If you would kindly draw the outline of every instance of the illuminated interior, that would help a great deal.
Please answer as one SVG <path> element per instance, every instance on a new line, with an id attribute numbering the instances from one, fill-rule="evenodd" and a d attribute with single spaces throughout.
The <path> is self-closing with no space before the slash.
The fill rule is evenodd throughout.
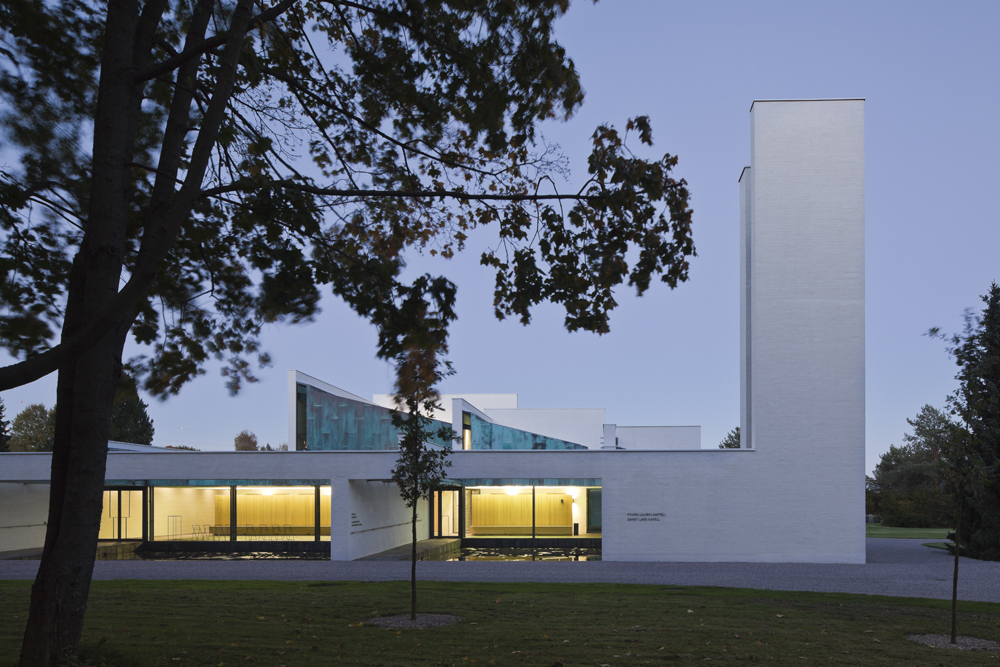
<path id="1" fill-rule="evenodd" d="M 153 486 L 143 490 L 119 489 L 105 490 L 99 540 L 132 540 L 147 539 L 161 541 L 330 541 L 330 486 Z M 148 496 L 148 533 L 143 531 L 143 494 Z"/>
<path id="2" fill-rule="evenodd" d="M 106 489 L 103 493 L 103 503 L 99 536 L 99 540 L 138 540 L 143 539 L 143 491 L 128 489 Z"/>
<path id="3" fill-rule="evenodd" d="M 493 538 L 580 537 L 601 538 L 601 488 L 577 486 L 468 486 L 461 490 L 440 490 L 434 492 L 430 511 L 433 519 L 431 537 L 488 537 Z"/>

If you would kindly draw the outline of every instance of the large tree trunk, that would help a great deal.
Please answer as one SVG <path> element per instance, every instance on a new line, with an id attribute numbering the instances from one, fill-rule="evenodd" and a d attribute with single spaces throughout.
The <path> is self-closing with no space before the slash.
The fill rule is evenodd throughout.
<path id="1" fill-rule="evenodd" d="M 56 418 L 47 531 L 41 562 L 32 590 L 29 615 L 20 658 L 20 667 L 41 667 L 63 663 L 74 654 L 81 636 L 99 532 L 112 402 L 120 375 L 123 344 L 134 314 L 94 346 L 60 368 L 58 377 Z M 142 90 L 134 84 L 133 50 L 139 14 L 136 0 L 111 0 L 108 9 L 97 109 L 95 116 L 91 190 L 86 231 L 71 272 L 61 340 L 67 341 L 95 319 L 118 292 L 125 242 L 129 173 Z"/>
<path id="2" fill-rule="evenodd" d="M 108 435 L 112 403 L 121 367 L 121 345 L 109 338 L 86 354 L 73 366 L 59 372 L 57 420 L 46 540 L 41 562 L 32 590 L 29 617 L 23 642 L 20 663 L 22 667 L 58 665 L 74 654 L 81 636 L 94 563 L 101 518 Z"/>

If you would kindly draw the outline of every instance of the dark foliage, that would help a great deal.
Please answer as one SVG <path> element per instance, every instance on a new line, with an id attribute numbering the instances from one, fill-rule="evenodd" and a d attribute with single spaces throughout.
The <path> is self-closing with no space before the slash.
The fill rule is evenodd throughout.
<path id="1" fill-rule="evenodd" d="M 1000 560 L 1000 287 L 994 282 L 982 299 L 985 305 L 979 315 L 966 311 L 966 323 L 963 333 L 952 337 L 950 351 L 960 369 L 957 376 L 959 387 L 949 400 L 953 413 L 960 418 L 967 432 L 967 441 L 959 457 L 953 457 L 948 463 L 955 479 L 954 488 L 964 495 L 962 523 L 959 534 L 967 556 L 987 560 Z"/>
<path id="2" fill-rule="evenodd" d="M 944 479 L 939 466 L 940 452 L 952 436 L 955 425 L 946 414 L 926 404 L 914 419 L 907 420 L 912 432 L 903 436 L 904 446 L 891 445 L 889 451 L 882 455 L 871 477 L 866 479 L 866 506 L 868 513 L 881 515 L 883 525 L 905 527 L 934 527 L 953 526 L 954 504 L 944 487 Z"/>
<path id="3" fill-rule="evenodd" d="M 0 345 L 25 360 L 0 370 L 0 391 L 59 370 L 48 531 L 21 658 L 22 665 L 57 665 L 79 641 L 95 549 L 113 401 L 129 336 L 145 351 L 128 364 L 147 392 L 160 397 L 176 393 L 214 358 L 234 393 L 270 360 L 259 339 L 264 324 L 308 322 L 318 311 L 321 291 L 328 290 L 378 329 L 378 357 L 397 363 L 397 395 L 420 395 L 443 364 L 449 317 L 425 318 L 423 303 L 451 311 L 457 287 L 439 275 L 403 280 L 406 251 L 449 257 L 464 248 L 470 229 L 491 225 L 497 241 L 480 255 L 495 277 L 494 312 L 527 323 L 537 303 L 561 303 L 567 329 L 607 332 L 615 288 L 626 283 L 642 295 L 656 278 L 672 288 L 686 280 L 693 248 L 686 182 L 672 177 L 676 156 L 644 160 L 628 144 L 652 145 L 652 130 L 646 116 L 628 120 L 622 133 L 607 124 L 595 130 L 586 181 L 576 192 L 559 192 L 555 185 L 566 166 L 557 148 L 541 141 L 539 122 L 570 117 L 584 98 L 574 65 L 553 37 L 553 22 L 570 4 L 564 0 L 484 0 L 477 2 L 386 0 L 280 0 L 267 7 L 252 0 L 107 0 L 18 0 L 0 5 L 0 126 L 14 165 L 0 169 L 0 302 Z"/>
<path id="4" fill-rule="evenodd" d="M 720 450 L 729 448 L 738 449 L 741 447 L 740 440 L 740 428 L 738 425 L 726 435 L 719 445 Z"/>

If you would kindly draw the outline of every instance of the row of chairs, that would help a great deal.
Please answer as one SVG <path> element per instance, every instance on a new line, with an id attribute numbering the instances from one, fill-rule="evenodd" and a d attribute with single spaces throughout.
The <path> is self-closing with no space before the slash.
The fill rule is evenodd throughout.
<path id="1" fill-rule="evenodd" d="M 258 526 L 250 524 L 245 524 L 237 535 L 244 535 L 253 540 L 276 541 L 292 540 L 294 536 L 291 524 L 273 524 L 269 526 L 263 523 Z M 203 525 L 192 524 L 193 540 L 200 541 L 228 540 L 230 535 L 230 524 L 215 526 L 207 524 Z"/>

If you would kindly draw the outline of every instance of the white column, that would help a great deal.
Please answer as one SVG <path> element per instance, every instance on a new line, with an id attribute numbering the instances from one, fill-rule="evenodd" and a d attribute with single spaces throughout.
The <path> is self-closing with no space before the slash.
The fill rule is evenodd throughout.
<path id="1" fill-rule="evenodd" d="M 336 477 L 331 480 L 330 537 L 331 561 L 343 561 L 350 560 L 350 540 L 352 503 L 350 495 L 349 480 L 345 477 Z"/>

